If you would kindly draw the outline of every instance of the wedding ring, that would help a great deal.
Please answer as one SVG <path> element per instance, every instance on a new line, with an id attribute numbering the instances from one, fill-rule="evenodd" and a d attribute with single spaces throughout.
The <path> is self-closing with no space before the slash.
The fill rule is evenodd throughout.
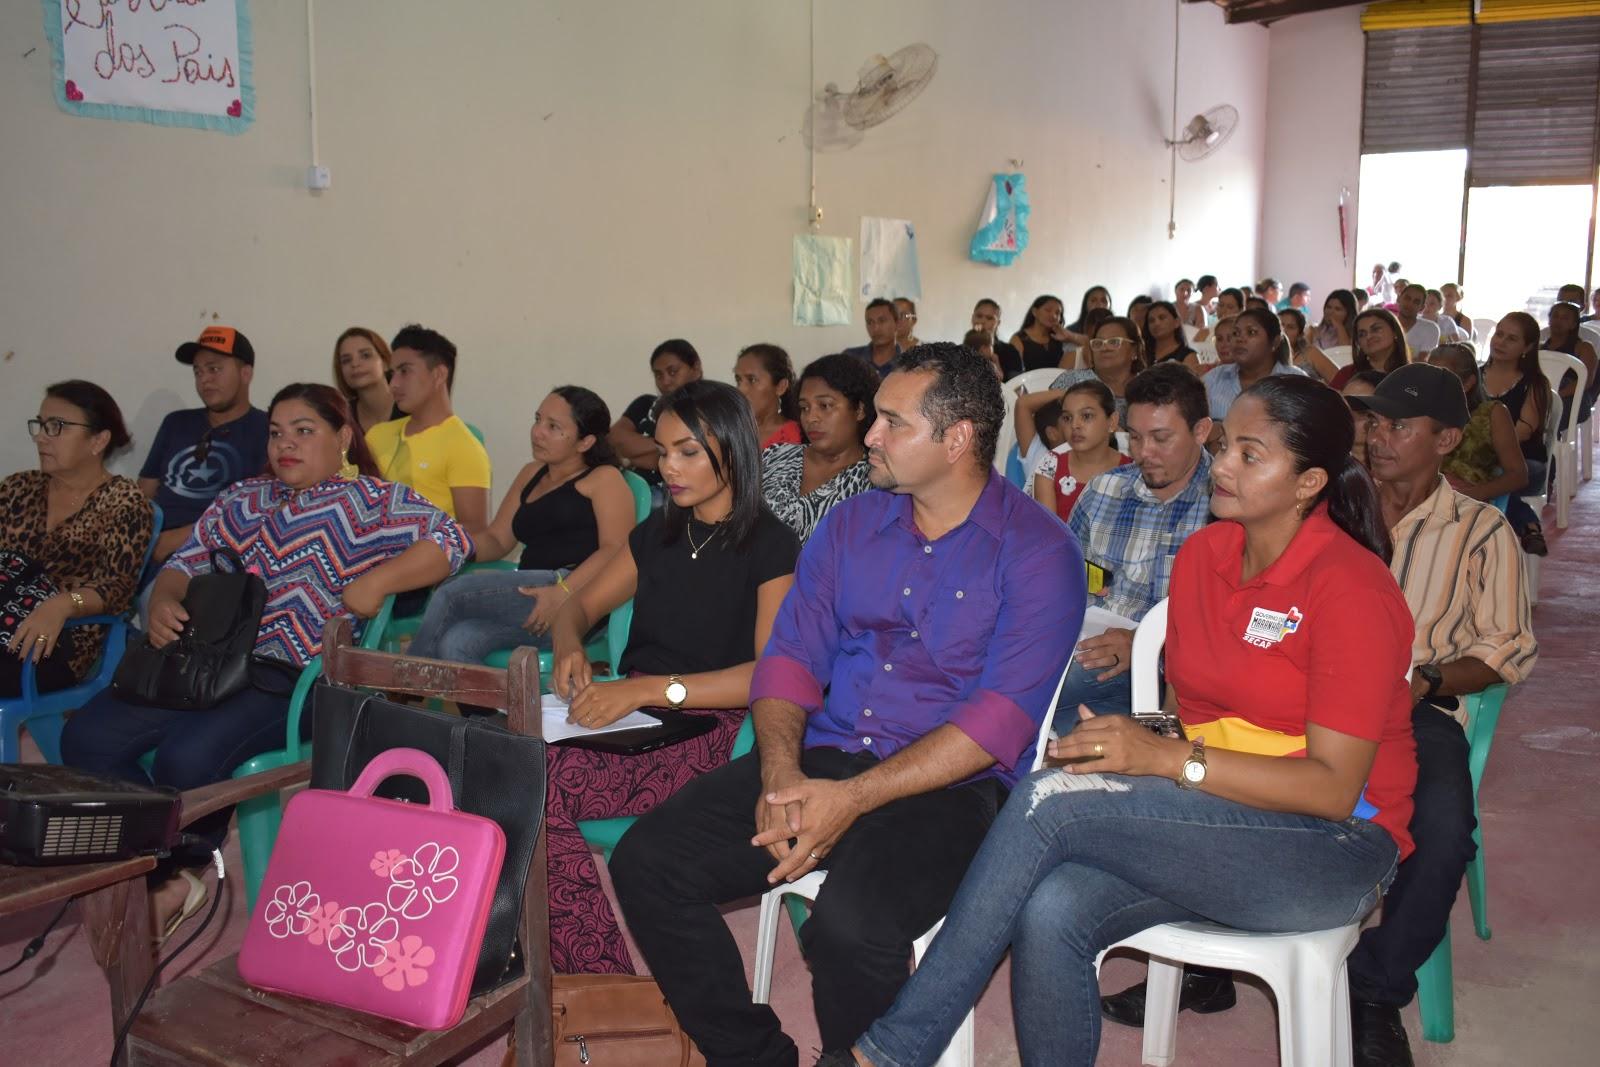
<path id="1" fill-rule="evenodd" d="M 43 634 L 36 636 L 35 641 L 37 643 L 43 643 L 47 641 L 47 637 Z"/>
<path id="2" fill-rule="evenodd" d="M 1104 748 L 1102 744 L 1097 743 L 1094 747 L 1094 754 L 1101 757 L 1104 753 Z"/>

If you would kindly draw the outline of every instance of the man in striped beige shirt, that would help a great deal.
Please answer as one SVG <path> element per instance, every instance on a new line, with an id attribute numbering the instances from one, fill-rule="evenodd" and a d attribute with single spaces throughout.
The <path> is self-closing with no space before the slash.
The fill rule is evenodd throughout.
<path id="1" fill-rule="evenodd" d="M 1445 935 L 1448 917 L 1474 847 L 1475 817 L 1463 712 L 1458 698 L 1501 682 L 1515 684 L 1526 679 L 1537 657 L 1526 578 L 1517 537 L 1496 507 L 1456 492 L 1441 475 L 1441 462 L 1460 441 L 1469 414 L 1460 382 L 1451 372 L 1425 364 L 1409 364 L 1388 375 L 1371 397 L 1350 399 L 1357 418 L 1366 418 L 1368 462 L 1394 542 L 1392 569 L 1414 615 L 1413 724 L 1419 770 L 1410 829 L 1417 849 L 1400 867 L 1384 901 L 1382 923 L 1364 932 L 1349 961 L 1356 1065 L 1410 1065 L 1412 1061 L 1399 1011 L 1417 991 L 1415 973 Z"/>

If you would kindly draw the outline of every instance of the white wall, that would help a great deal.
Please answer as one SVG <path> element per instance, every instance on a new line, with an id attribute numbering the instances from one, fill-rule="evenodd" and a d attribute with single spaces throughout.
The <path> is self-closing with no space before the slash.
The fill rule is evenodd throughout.
<path id="1" fill-rule="evenodd" d="M 1260 269 L 1285 283 L 1304 281 L 1313 288 L 1313 305 L 1319 316 L 1322 302 L 1329 290 L 1351 286 L 1357 267 L 1355 256 L 1364 48 L 1360 24 L 1361 6 L 1292 17 L 1273 24 L 1269 31 L 1270 77 L 1266 124 L 1267 144 Z M 1349 190 L 1346 212 L 1348 261 L 1341 253 L 1337 208 L 1341 187 Z"/>
<path id="2" fill-rule="evenodd" d="M 568 380 L 595 386 L 617 409 L 650 384 L 644 357 L 662 337 L 688 336 L 724 378 L 740 344 L 774 339 L 801 362 L 863 339 L 860 327 L 803 330 L 790 326 L 790 235 L 805 228 L 808 165 L 797 129 L 808 98 L 806 3 L 729 0 L 425 4 L 409 0 L 339 0 L 318 5 L 317 44 L 322 156 L 334 177 L 331 191 L 308 193 L 307 51 L 303 4 L 253 3 L 258 122 L 242 137 L 71 117 L 55 107 L 38 4 L 0 5 L 0 235 L 0 346 L 5 418 L 0 471 L 33 464 L 22 426 L 44 383 L 72 374 L 99 379 L 124 403 L 139 439 L 122 468 L 133 467 L 164 412 L 195 400 L 172 349 L 217 316 L 249 333 L 260 355 L 257 403 L 290 380 L 328 377 L 332 339 L 352 322 L 389 332 L 411 319 L 445 330 L 462 349 L 456 407 L 487 431 L 500 486 L 526 457 L 526 428 L 545 388 Z M 978 296 L 997 297 L 1013 330 L 1033 295 L 1053 290 L 1073 305 L 1088 284 L 1108 283 L 1119 302 L 1185 274 L 1255 275 L 1261 213 L 1269 34 L 1256 27 L 1225 27 L 1213 6 L 1184 4 L 1180 110 L 1186 115 L 1227 100 L 1242 111 L 1240 131 L 1214 158 L 1180 166 L 1179 239 L 1165 235 L 1173 0 L 946 2 L 818 0 L 816 81 L 851 85 L 865 57 L 921 39 L 941 53 L 939 72 L 925 94 L 849 153 L 819 157 L 819 193 L 829 234 L 855 236 L 862 213 L 907 217 L 918 224 L 924 284 L 920 336 L 958 337 Z M 1032 246 L 1012 269 L 974 265 L 965 254 L 990 174 L 1023 157 L 1033 201 Z"/>

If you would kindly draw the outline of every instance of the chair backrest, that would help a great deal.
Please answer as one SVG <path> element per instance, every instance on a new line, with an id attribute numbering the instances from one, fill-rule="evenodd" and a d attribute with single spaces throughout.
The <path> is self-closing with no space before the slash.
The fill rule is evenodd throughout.
<path id="1" fill-rule="evenodd" d="M 1587 341 L 1600 353 L 1600 326 L 1593 322 L 1579 324 L 1579 331 L 1582 338 Z"/>
<path id="2" fill-rule="evenodd" d="M 1474 318 L 1472 321 L 1476 340 L 1481 353 L 1492 335 L 1498 323 L 1496 319 L 1480 318 Z"/>
<path id="3" fill-rule="evenodd" d="M 1562 399 L 1553 386 L 1550 390 L 1544 429 L 1546 453 L 1553 463 L 1559 437 L 1562 406 Z"/>
<path id="4" fill-rule="evenodd" d="M 1576 373 L 1575 397 L 1583 395 L 1587 382 L 1587 371 L 1580 359 L 1564 353 L 1541 349 L 1538 354 L 1540 367 L 1553 388 L 1558 388 L 1563 375 L 1569 371 Z M 1572 403 L 1568 412 L 1566 425 L 1560 428 L 1570 441 L 1574 439 L 1573 435 L 1576 427 L 1581 405 Z M 1558 411 L 1562 405 L 1558 402 L 1556 406 Z"/>
<path id="5" fill-rule="evenodd" d="M 1044 710 L 1044 716 L 1034 749 L 1030 772 L 1041 769 L 1046 755 L 1046 747 L 1050 738 L 1055 713 L 1067 676 L 1070 671 L 1076 650 L 1075 645 L 1063 669 L 1055 691 L 1048 705 Z"/>
<path id="6" fill-rule="evenodd" d="M 1350 365 L 1353 360 L 1353 348 L 1349 345 L 1338 345 L 1322 349 L 1323 354 L 1337 367 L 1341 369 Z"/>
<path id="7" fill-rule="evenodd" d="M 324 677 L 333 684 L 504 708 L 511 732 L 536 737 L 543 736 L 538 655 L 534 648 L 522 647 L 513 652 L 508 669 L 421 659 L 352 647 L 350 619 L 340 616 L 330 621 L 324 642 Z M 552 980 L 549 944 L 549 912 L 546 880 L 541 873 L 547 869 L 546 833 L 542 825 L 528 868 L 537 875 L 527 879 L 519 934 L 532 1003 L 550 1005 Z M 549 1049 L 551 1040 L 549 1010 L 533 1011 L 533 1049 Z"/>
<path id="8" fill-rule="evenodd" d="M 1007 474 L 1007 459 L 1009 451 L 1016 442 L 1014 416 L 1018 396 L 1025 392 L 1036 392 L 1046 388 L 1062 372 L 1056 368 L 1042 368 L 1017 375 L 1002 384 L 1002 396 L 1005 406 L 1005 416 L 998 432 L 994 466 L 1003 475 Z"/>
<path id="9" fill-rule="evenodd" d="M 1463 709 L 1467 716 L 1467 734 L 1469 742 L 1469 767 L 1474 797 L 1477 795 L 1499 717 L 1509 687 L 1504 683 L 1497 683 L 1477 693 L 1469 694 L 1462 698 Z"/>
<path id="10" fill-rule="evenodd" d="M 481 429 L 470 423 L 466 423 L 467 427 L 480 444 L 486 444 L 485 436 Z"/>
<path id="11" fill-rule="evenodd" d="M 1027 474 L 1019 451 L 1017 442 L 1013 441 L 1007 453 L 1003 470 L 1004 476 L 1016 486 L 1025 490 L 1029 489 Z"/>
<path id="12" fill-rule="evenodd" d="M 1190 341 L 1191 346 L 1195 349 L 1197 362 L 1202 365 L 1213 365 L 1220 362 L 1216 347 L 1215 337 L 1200 341 Z"/>
<path id="13" fill-rule="evenodd" d="M 650 488 L 643 478 L 631 471 L 624 470 L 621 473 L 634 497 L 636 523 L 642 523 L 649 515 L 652 505 L 652 497 Z"/>
<path id="14" fill-rule="evenodd" d="M 1159 675 L 1159 657 L 1165 642 L 1168 611 L 1168 600 L 1164 598 L 1148 610 L 1135 631 L 1131 654 L 1130 677 L 1132 688 L 1131 709 L 1134 713 L 1145 714 L 1161 710 L 1162 696 Z"/>
<path id="15" fill-rule="evenodd" d="M 1035 393 L 1049 388 L 1051 384 L 1063 371 L 1056 367 L 1047 367 L 1024 372 L 1006 381 L 1003 388 L 1011 392 L 1013 399 L 1023 391 Z"/>
<path id="16" fill-rule="evenodd" d="M 1414 352 L 1418 353 L 1430 351 L 1438 345 L 1442 332 L 1441 328 L 1437 323 L 1424 319 L 1419 318 L 1415 326 L 1408 333 L 1408 342 Z M 1418 340 L 1412 343 L 1409 336 L 1414 333 L 1421 335 Z"/>
<path id="17" fill-rule="evenodd" d="M 162 532 L 164 517 L 163 510 L 159 504 L 152 501 L 153 523 L 151 539 L 144 554 L 139 573 L 143 575 L 150 565 L 153 557 L 153 553 Z"/>

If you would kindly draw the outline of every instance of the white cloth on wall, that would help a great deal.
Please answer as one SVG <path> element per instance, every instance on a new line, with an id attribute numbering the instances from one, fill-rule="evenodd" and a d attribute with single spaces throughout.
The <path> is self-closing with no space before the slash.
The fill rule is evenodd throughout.
<path id="1" fill-rule="evenodd" d="M 903 297 L 919 301 L 922 296 L 914 226 L 909 220 L 864 216 L 861 221 L 861 278 L 860 295 L 864 302 L 879 298 L 892 299 Z"/>
<path id="2" fill-rule="evenodd" d="M 851 242 L 850 238 L 828 237 L 807 234 L 794 236 L 792 254 L 793 288 L 793 324 L 800 326 L 848 325 L 851 321 Z"/>

